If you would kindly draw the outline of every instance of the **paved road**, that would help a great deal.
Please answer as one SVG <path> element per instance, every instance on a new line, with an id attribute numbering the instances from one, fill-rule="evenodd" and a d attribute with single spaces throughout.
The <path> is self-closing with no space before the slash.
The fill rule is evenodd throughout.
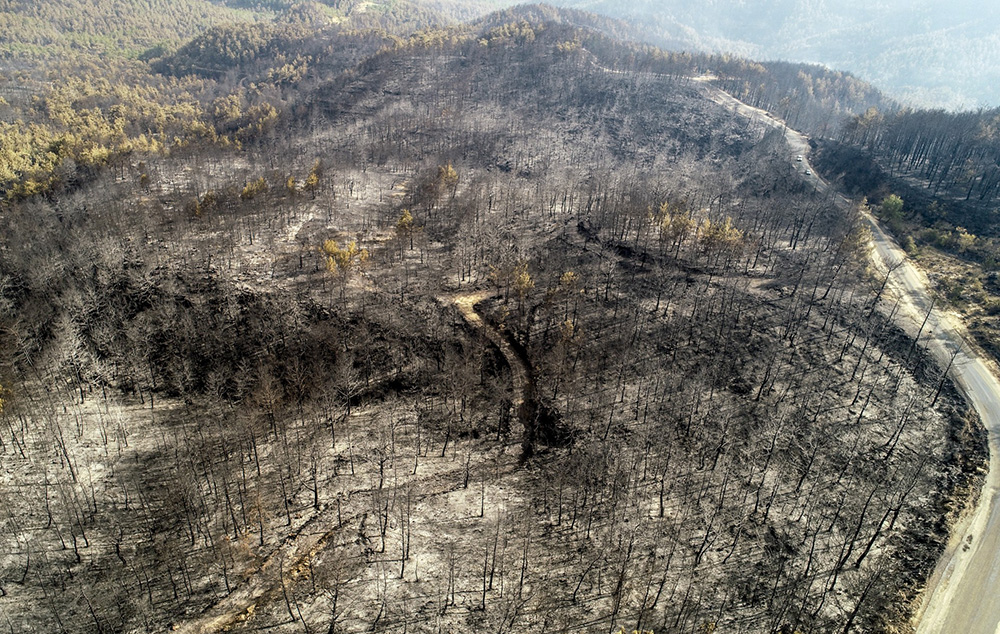
<path id="1" fill-rule="evenodd" d="M 1000 511 L 1000 384 L 993 370 L 993 365 L 964 344 L 965 329 L 954 316 L 933 309 L 921 340 L 942 366 L 947 366 L 954 355 L 951 374 L 963 393 L 980 415 L 989 435 L 990 462 L 988 475 L 978 504 L 972 512 L 954 527 L 946 549 L 929 581 L 917 616 L 917 634 L 995 634 L 1000 631 Z M 892 285 L 907 310 L 910 324 L 924 315 L 929 307 L 926 277 L 907 260 L 893 272 Z M 898 246 L 871 220 L 877 255 L 885 262 L 899 262 L 904 255 Z"/>
<path id="2" fill-rule="evenodd" d="M 920 342 L 932 352 L 940 365 L 946 368 L 951 362 L 951 375 L 973 407 L 977 410 L 988 432 L 990 455 L 989 471 L 978 505 L 954 527 L 945 551 L 929 581 L 917 614 L 917 634 L 997 634 L 1000 630 L 1000 493 L 1000 384 L 993 370 L 993 365 L 963 343 L 968 334 L 955 316 L 935 309 L 931 311 Z M 903 262 L 893 273 L 891 285 L 907 314 L 904 318 L 913 335 L 930 306 L 927 279 L 873 220 L 869 218 L 872 228 L 876 254 L 883 264 Z"/>
<path id="3" fill-rule="evenodd" d="M 1000 458 L 1000 384 L 993 370 L 995 365 L 964 344 L 968 334 L 955 315 L 931 307 L 926 276 L 907 260 L 905 254 L 872 218 L 867 217 L 873 236 L 875 263 L 885 271 L 894 266 L 888 287 L 900 300 L 899 320 L 902 327 L 915 337 L 927 312 L 932 310 L 919 340 L 935 357 L 942 368 L 951 366 L 951 375 L 971 404 L 979 413 L 988 432 L 990 453 L 989 471 L 978 506 L 955 526 L 945 552 L 928 582 L 921 605 L 915 616 L 917 634 L 1000 634 Z M 821 191 L 828 191 L 828 184 L 818 177 L 808 164 L 808 139 L 763 111 L 746 105 L 719 89 L 709 88 L 711 97 L 722 105 L 783 131 L 793 154 L 803 155 L 802 169 L 813 172 L 805 177 Z M 849 202 L 838 195 L 841 205 Z"/>

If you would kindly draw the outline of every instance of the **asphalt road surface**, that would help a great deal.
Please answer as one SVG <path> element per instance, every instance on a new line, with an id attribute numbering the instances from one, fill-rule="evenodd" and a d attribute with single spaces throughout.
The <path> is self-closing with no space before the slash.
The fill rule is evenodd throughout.
<path id="1" fill-rule="evenodd" d="M 977 506 L 954 526 L 946 549 L 928 583 L 915 617 L 917 634 L 1000 634 L 1000 441 L 1000 383 L 993 372 L 996 365 L 965 344 L 967 333 L 957 317 L 932 306 L 927 278 L 907 259 L 905 254 L 872 217 L 867 217 L 873 236 L 875 264 L 886 271 L 892 268 L 888 289 L 900 300 L 898 313 L 901 326 L 914 337 L 920 332 L 920 343 L 932 353 L 942 368 L 950 367 L 952 377 L 980 416 L 988 432 L 990 453 L 989 472 Z M 808 161 L 808 139 L 763 111 L 746 105 L 719 89 L 709 88 L 712 98 L 722 105 L 776 128 L 783 129 L 793 155 L 803 155 L 803 162 L 796 161 L 805 177 L 821 191 L 828 191 L 828 184 L 816 175 Z M 920 326 L 926 315 L 928 319 L 921 332 Z M 851 203 L 837 195 L 843 205 Z"/>

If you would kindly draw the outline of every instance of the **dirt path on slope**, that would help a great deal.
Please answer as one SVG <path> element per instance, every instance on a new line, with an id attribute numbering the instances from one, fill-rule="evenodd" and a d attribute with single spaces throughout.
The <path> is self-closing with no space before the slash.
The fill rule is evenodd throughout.
<path id="1" fill-rule="evenodd" d="M 476 304 L 492 295 L 489 291 L 475 291 L 439 297 L 442 302 L 450 302 L 457 306 L 463 317 L 469 325 L 483 333 L 501 351 L 511 370 L 513 391 L 511 402 L 513 410 L 522 426 L 522 460 L 529 458 L 535 451 L 536 443 L 540 440 L 550 446 L 564 446 L 572 439 L 559 425 L 558 414 L 541 403 L 536 394 L 534 372 L 525 350 L 512 341 L 507 334 L 487 321 L 475 308 Z"/>
<path id="2" fill-rule="evenodd" d="M 474 291 L 467 293 L 462 293 L 439 297 L 441 301 L 454 304 L 459 310 L 465 320 L 469 325 L 483 333 L 488 339 L 498 347 L 510 367 L 514 394 L 512 400 L 513 409 L 519 412 L 526 399 L 530 397 L 532 372 L 528 361 L 522 352 L 515 349 L 504 333 L 484 319 L 481 314 L 476 311 L 475 305 L 493 295 L 488 291 Z"/>

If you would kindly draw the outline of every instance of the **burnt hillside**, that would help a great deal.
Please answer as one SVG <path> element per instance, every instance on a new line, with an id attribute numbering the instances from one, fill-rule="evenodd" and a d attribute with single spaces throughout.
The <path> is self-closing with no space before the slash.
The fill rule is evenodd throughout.
<path id="1" fill-rule="evenodd" d="M 376 40 L 346 34 L 345 53 L 324 67 L 322 51 L 341 36 L 328 33 L 300 79 L 264 87 L 239 76 L 266 72 L 267 65 L 239 60 L 217 78 L 162 75 L 164 87 L 238 85 L 248 101 L 220 102 L 201 141 L 175 143 L 168 152 L 133 151 L 69 184 L 7 200 L 0 214 L 0 363 L 0 479 L 7 512 L 0 530 L 0 607 L 12 631 L 504 631 L 624 629 L 689 632 L 897 631 L 943 546 L 949 524 L 975 488 L 985 449 L 981 431 L 941 372 L 895 328 L 879 276 L 867 269 L 868 235 L 856 215 L 805 186 L 781 135 L 715 104 L 691 60 L 652 55 L 566 23 L 489 18 L 479 26 L 428 31 L 372 49 Z"/>

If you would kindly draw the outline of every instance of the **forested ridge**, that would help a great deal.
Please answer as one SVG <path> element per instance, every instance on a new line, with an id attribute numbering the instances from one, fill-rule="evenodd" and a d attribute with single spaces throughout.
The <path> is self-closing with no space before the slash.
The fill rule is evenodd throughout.
<path id="1" fill-rule="evenodd" d="M 307 20 L 315 24 L 347 24 L 357 28 L 390 28 L 404 33 L 451 21 L 448 15 L 425 9 L 418 5 L 400 0 L 388 2 L 361 2 L 357 0 L 260 0 L 238 1 L 214 0 L 49 0 L 42 2 L 27 0 L 4 0 L 0 5 L 0 54 L 12 61 L 34 56 L 51 57 L 94 54 L 129 57 L 136 57 L 158 48 L 173 48 L 210 28 L 237 25 L 266 24 L 271 21 L 290 22 Z"/>
<path id="2" fill-rule="evenodd" d="M 869 235 L 856 209 L 845 209 L 804 182 L 779 131 L 713 103 L 704 78 L 812 127 L 882 105 L 882 97 L 850 76 L 819 69 L 665 51 L 621 40 L 618 23 L 538 6 L 492 14 L 468 25 L 440 22 L 410 33 L 388 23 L 327 23 L 325 9 L 231 2 L 227 8 L 274 10 L 274 19 L 215 26 L 135 60 L 83 60 L 71 79 L 56 82 L 46 71 L 70 72 L 72 61 L 20 70 L 33 96 L 12 95 L 4 110 L 0 261 L 0 493 L 0 609 L 11 632 L 243 631 L 471 631 L 892 632 L 903 630 L 954 520 L 977 491 L 986 454 L 983 430 L 944 374 L 895 324 L 883 273 L 868 268 Z"/>
<path id="3" fill-rule="evenodd" d="M 97 2 L 70 0 L 39 2 L 28 0 L 4 0 L 0 5 L 0 30 L 3 34 L 0 50 L 9 60 L 28 55 L 53 56 L 70 53 L 107 53 L 134 57 L 150 47 L 166 42 L 176 42 L 193 37 L 211 25 L 239 20 L 253 20 L 253 13 L 202 0 L 104 0 Z"/>

